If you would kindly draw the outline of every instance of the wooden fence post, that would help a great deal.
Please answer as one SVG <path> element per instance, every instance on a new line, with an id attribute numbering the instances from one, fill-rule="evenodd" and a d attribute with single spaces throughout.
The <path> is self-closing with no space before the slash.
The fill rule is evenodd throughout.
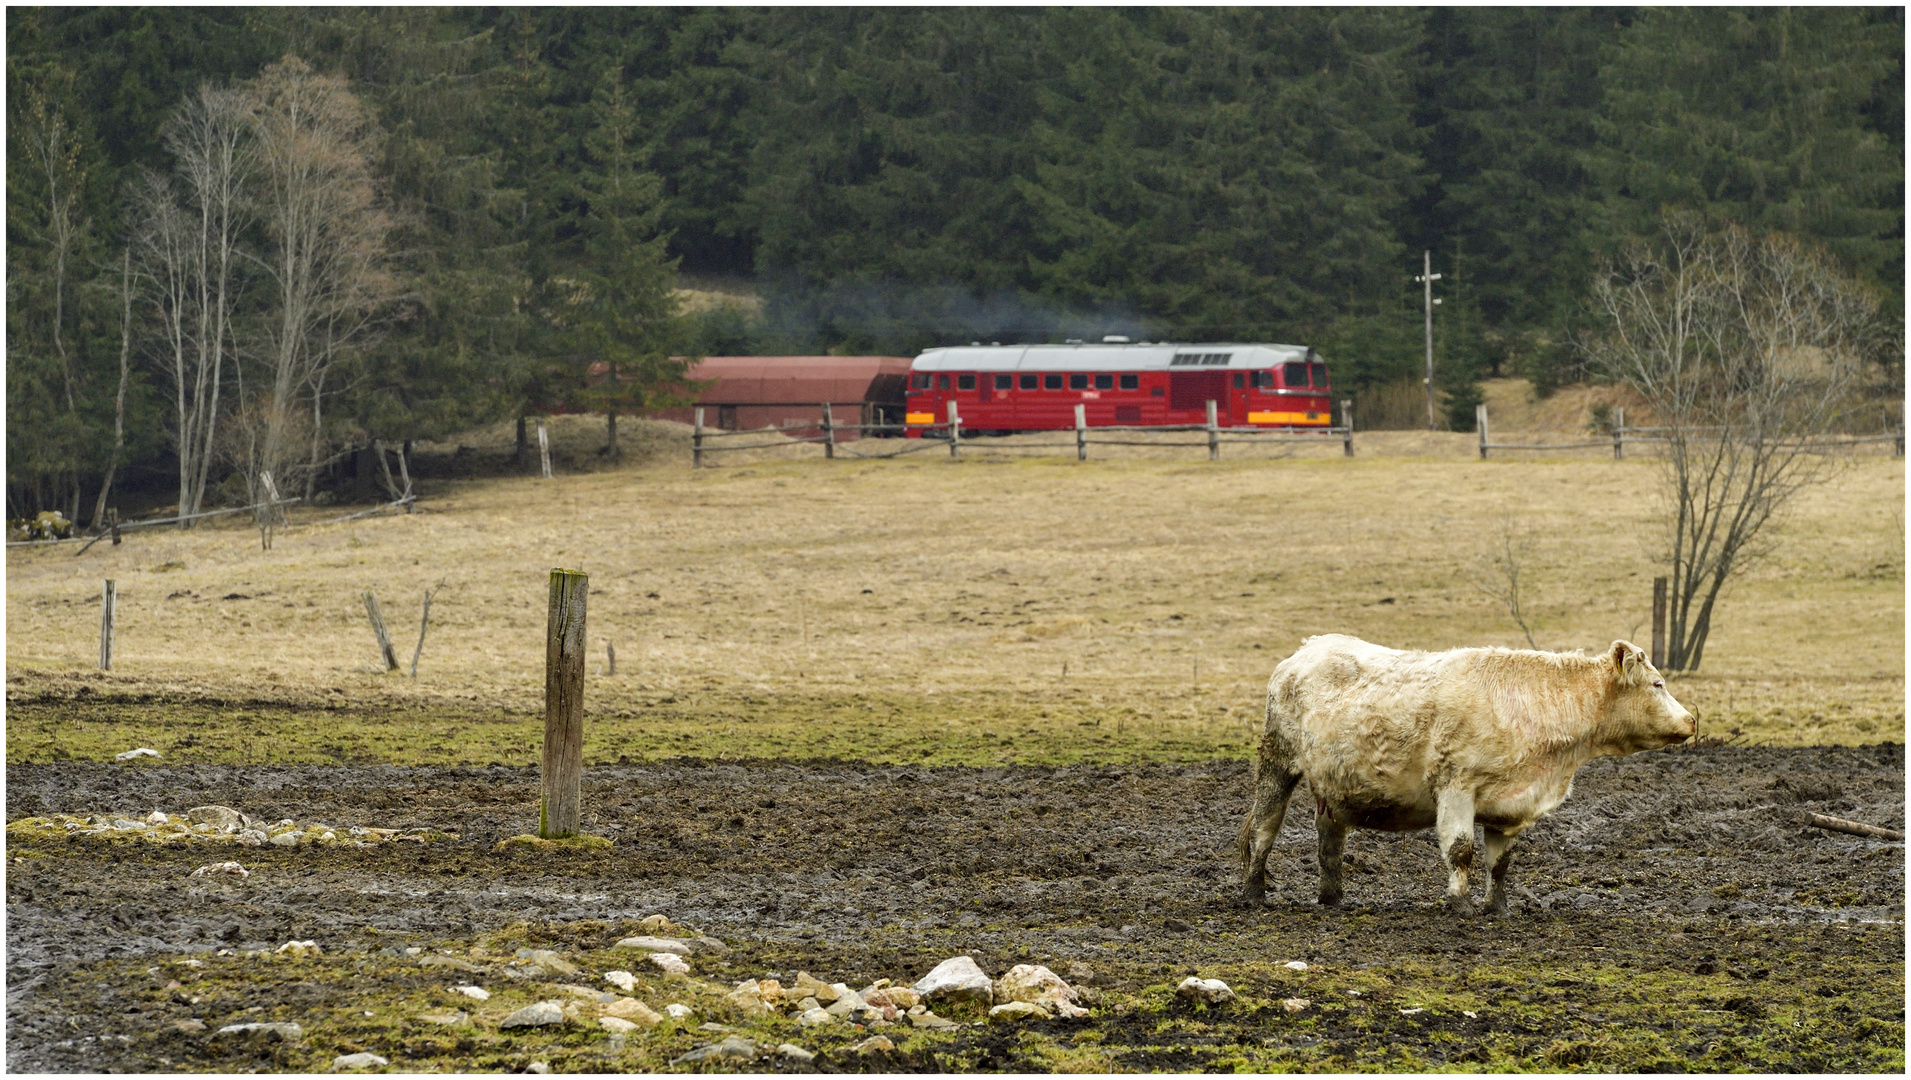
<path id="1" fill-rule="evenodd" d="M 948 420 L 950 452 L 952 459 L 958 456 L 960 432 L 960 420 L 957 402 L 952 400 L 947 403 L 947 416 Z"/>
<path id="2" fill-rule="evenodd" d="M 1078 461 L 1085 461 L 1087 457 L 1087 441 L 1086 434 L 1087 428 L 1085 416 L 1085 405 L 1079 403 L 1074 406 L 1074 411 L 1078 457 Z"/>
<path id="3" fill-rule="evenodd" d="M 607 676 L 615 676 L 616 672 L 616 656 L 614 644 L 608 641 L 606 645 L 607 651 Z"/>
<path id="4" fill-rule="evenodd" d="M 104 578 L 102 602 L 99 666 L 101 670 L 112 671 L 116 604 L 116 580 Z"/>
<path id="5" fill-rule="evenodd" d="M 1654 578 L 1653 589 L 1651 662 L 1655 668 L 1663 666 L 1666 657 L 1665 644 L 1667 608 L 1667 591 L 1668 579 L 1663 576 Z"/>
<path id="6" fill-rule="evenodd" d="M 545 421 L 540 419 L 537 426 L 537 433 L 539 448 L 542 478 L 549 480 L 553 477 L 550 461 L 549 447 Z"/>
<path id="7" fill-rule="evenodd" d="M 1624 407 L 1616 407 L 1613 411 L 1612 433 L 1613 437 L 1613 448 L 1615 460 L 1623 460 L 1624 456 L 1623 441 L 1624 419 Z"/>
<path id="8" fill-rule="evenodd" d="M 831 403 L 825 402 L 821 405 L 822 413 L 822 426 L 826 459 L 833 459 L 835 448 Z"/>
<path id="9" fill-rule="evenodd" d="M 1342 399 L 1343 439 L 1344 456 L 1349 457 L 1354 456 L 1353 441 L 1354 416 L 1352 399 Z"/>
<path id="10" fill-rule="evenodd" d="M 693 468 L 700 469 L 702 465 L 702 447 L 704 428 L 704 408 L 699 406 L 694 409 L 693 420 Z"/>
<path id="11" fill-rule="evenodd" d="M 1218 437 L 1217 402 L 1210 398 L 1206 403 L 1206 420 L 1209 456 L 1211 461 L 1218 460 L 1219 446 Z"/>
<path id="12" fill-rule="evenodd" d="M 1489 441 L 1489 419 L 1486 405 L 1483 403 L 1476 406 L 1476 425 L 1479 437 L 1479 455 L 1482 460 L 1488 459 Z"/>
<path id="13" fill-rule="evenodd" d="M 581 792 L 583 698 L 586 640 L 587 573 L 554 567 L 549 574 L 549 611 L 547 625 L 546 712 L 542 760 L 542 794 L 538 835 L 547 839 L 571 837 L 579 833 Z"/>
<path id="14" fill-rule="evenodd" d="M 375 634 L 381 657 L 387 671 L 395 670 L 400 666 L 393 645 L 389 636 L 374 592 L 368 589 L 363 595 L 364 603 Z"/>

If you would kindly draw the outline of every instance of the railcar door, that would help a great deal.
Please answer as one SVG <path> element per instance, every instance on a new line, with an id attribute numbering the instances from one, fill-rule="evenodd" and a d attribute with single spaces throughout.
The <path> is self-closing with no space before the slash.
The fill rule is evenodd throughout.
<path id="1" fill-rule="evenodd" d="M 1170 371 L 1169 406 L 1171 412 L 1185 414 L 1172 417 L 1171 423 L 1194 423 L 1205 422 L 1206 401 L 1215 400 L 1218 407 L 1225 406 L 1228 400 L 1228 372 L 1221 370 L 1203 371 Z"/>

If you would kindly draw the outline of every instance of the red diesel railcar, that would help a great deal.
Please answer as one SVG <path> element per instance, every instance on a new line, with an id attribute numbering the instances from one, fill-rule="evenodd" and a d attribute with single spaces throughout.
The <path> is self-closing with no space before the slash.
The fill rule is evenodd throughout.
<path id="1" fill-rule="evenodd" d="M 947 423 L 949 403 L 954 402 L 964 430 L 1006 432 L 1074 428 L 1076 405 L 1083 405 L 1088 426 L 1206 423 L 1206 402 L 1216 401 L 1218 425 L 1229 427 L 1324 429 L 1332 423 L 1330 388 L 1324 361 L 1309 347 L 1273 344 L 1104 344 L 946 347 L 925 351 L 912 362 L 906 412 L 909 437 L 921 437 L 926 426 Z"/>

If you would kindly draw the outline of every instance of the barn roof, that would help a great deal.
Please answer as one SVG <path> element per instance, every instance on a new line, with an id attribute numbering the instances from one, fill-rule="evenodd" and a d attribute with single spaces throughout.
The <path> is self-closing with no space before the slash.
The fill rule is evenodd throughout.
<path id="1" fill-rule="evenodd" d="M 697 404 L 795 404 L 846 403 L 868 401 L 902 401 L 911 359 L 904 357 L 872 356 L 711 356 L 689 367 L 689 379 L 713 384 L 697 392 Z"/>

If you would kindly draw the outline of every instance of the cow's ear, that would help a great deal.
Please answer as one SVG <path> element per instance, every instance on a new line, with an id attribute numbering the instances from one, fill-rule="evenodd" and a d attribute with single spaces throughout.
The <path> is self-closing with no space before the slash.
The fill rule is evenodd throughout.
<path id="1" fill-rule="evenodd" d="M 1623 680 L 1629 680 L 1635 677 L 1644 661 L 1645 657 L 1639 648 L 1624 640 L 1617 640 L 1612 643 L 1610 656 L 1615 670 Z"/>

